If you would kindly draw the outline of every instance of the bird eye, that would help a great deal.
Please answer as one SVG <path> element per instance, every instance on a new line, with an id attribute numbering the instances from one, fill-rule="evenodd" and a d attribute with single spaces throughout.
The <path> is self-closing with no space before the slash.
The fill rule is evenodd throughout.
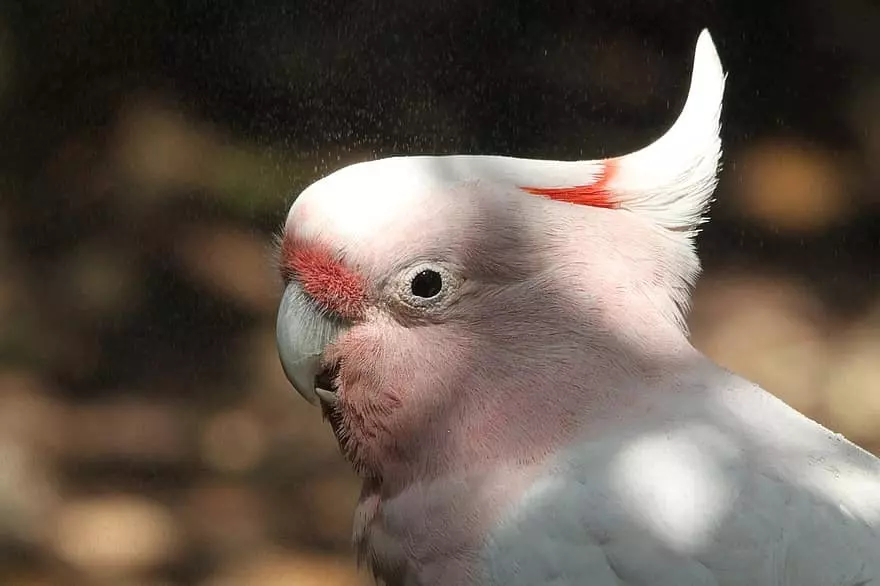
<path id="1" fill-rule="evenodd" d="M 441 312 L 458 297 L 460 286 L 464 279 L 446 262 L 438 261 L 428 261 L 412 265 L 400 273 L 392 282 L 393 297 L 410 310 L 414 310 L 420 314 Z"/>
<path id="2" fill-rule="evenodd" d="M 416 274 L 412 279 L 410 285 L 412 294 L 421 298 L 429 299 L 439 294 L 443 286 L 443 280 L 441 274 L 436 271 L 429 269 L 425 269 Z"/>

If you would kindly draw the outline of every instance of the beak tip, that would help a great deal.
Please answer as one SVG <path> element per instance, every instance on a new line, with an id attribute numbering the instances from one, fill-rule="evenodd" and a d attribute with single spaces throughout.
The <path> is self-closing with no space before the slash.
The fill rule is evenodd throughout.
<path id="1" fill-rule="evenodd" d="M 297 392 L 309 403 L 316 406 L 321 402 L 316 387 L 316 378 L 321 370 L 321 357 L 326 345 L 334 340 L 342 327 L 334 321 L 325 319 L 323 315 L 316 312 L 299 285 L 294 280 L 286 286 L 277 315 L 276 336 L 278 353 L 285 376 Z"/>
<path id="2" fill-rule="evenodd" d="M 315 392 L 317 396 L 323 404 L 332 405 L 336 405 L 337 397 L 335 393 L 321 388 L 316 388 Z"/>
<path id="3" fill-rule="evenodd" d="M 307 363 L 296 365 L 293 368 L 289 367 L 282 354 L 280 357 L 283 371 L 288 380 L 297 392 L 301 396 L 309 403 L 316 406 L 320 403 L 315 389 L 314 380 L 314 371 L 310 368 L 311 364 L 315 360 L 303 361 Z"/>

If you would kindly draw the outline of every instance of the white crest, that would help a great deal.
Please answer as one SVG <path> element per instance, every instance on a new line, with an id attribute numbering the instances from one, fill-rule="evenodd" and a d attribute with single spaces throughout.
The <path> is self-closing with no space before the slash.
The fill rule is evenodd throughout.
<path id="1" fill-rule="evenodd" d="M 396 160 L 398 175 L 408 175 L 422 182 L 426 176 L 445 177 L 453 181 L 482 180 L 554 199 L 584 204 L 625 209 L 647 216 L 664 228 L 691 234 L 701 224 L 716 184 L 721 151 L 720 118 L 725 81 L 725 75 L 709 32 L 703 29 L 697 42 L 689 93 L 683 109 L 675 123 L 664 135 L 648 146 L 632 153 L 603 160 L 563 161 L 528 159 L 499 156 L 404 157 Z"/>
<path id="2" fill-rule="evenodd" d="M 721 150 L 720 129 L 720 117 L 725 81 L 725 75 L 709 32 L 705 30 L 700 34 L 696 48 L 694 65 L 688 97 L 682 112 L 672 127 L 660 138 L 645 148 L 617 159 L 618 171 L 608 186 L 621 207 L 650 216 L 659 224 L 672 230 L 691 230 L 704 221 L 704 214 L 716 185 Z"/>
<path id="3" fill-rule="evenodd" d="M 652 144 L 636 152 L 604 160 L 562 161 L 472 155 L 395 157 L 356 164 L 342 169 L 319 181 L 304 192 L 320 192 L 320 197 L 312 198 L 312 206 L 326 209 L 328 214 L 319 217 L 333 218 L 336 230 L 357 237 L 370 230 L 380 232 L 396 222 L 399 214 L 410 205 L 418 207 L 418 197 L 429 197 L 450 185 L 473 181 L 487 182 L 508 189 L 575 203 L 625 209 L 648 217 L 664 228 L 691 234 L 702 221 L 717 181 L 717 171 L 721 153 L 720 118 L 725 76 L 709 32 L 704 29 L 698 39 L 689 93 L 683 111 L 670 129 Z M 378 200 L 387 205 L 376 206 Z"/>
<path id="4" fill-rule="evenodd" d="M 696 45 L 694 65 L 688 97 L 681 113 L 671 128 L 655 142 L 636 152 L 604 160 L 558 161 L 489 156 L 428 157 L 422 161 L 444 170 L 446 175 L 460 179 L 478 178 L 509 185 L 537 195 L 578 203 L 625 209 L 648 216 L 664 228 L 691 233 L 701 223 L 716 185 L 721 150 L 720 121 L 725 76 L 709 32 L 703 29 Z"/>

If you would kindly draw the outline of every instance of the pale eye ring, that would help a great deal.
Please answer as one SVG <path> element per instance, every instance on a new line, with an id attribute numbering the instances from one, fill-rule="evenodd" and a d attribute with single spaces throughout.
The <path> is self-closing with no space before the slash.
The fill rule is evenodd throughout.
<path id="1" fill-rule="evenodd" d="M 440 262 L 423 262 L 410 267 L 399 275 L 394 286 L 394 296 L 405 305 L 411 308 L 420 310 L 439 309 L 448 305 L 454 299 L 463 279 L 459 276 L 444 263 Z"/>

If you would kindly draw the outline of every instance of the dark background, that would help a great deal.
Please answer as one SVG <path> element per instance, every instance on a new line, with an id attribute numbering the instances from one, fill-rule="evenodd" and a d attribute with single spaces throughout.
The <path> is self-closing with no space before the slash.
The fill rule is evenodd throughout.
<path id="1" fill-rule="evenodd" d="M 880 449 L 880 10 L 875 0 L 828 0 L 382 1 L 113 2 L 106 0 L 19 2 L 0 2 L 0 584 L 142 585 L 353 584 L 356 580 L 348 545 L 350 517 L 359 489 L 317 413 L 298 398 L 282 377 L 274 348 L 274 313 L 279 293 L 271 243 L 296 192 L 320 176 L 350 162 L 394 154 L 441 153 L 500 154 L 546 158 L 596 158 L 629 152 L 655 139 L 673 122 L 685 100 L 697 33 L 709 27 L 729 76 L 723 116 L 724 168 L 711 221 L 698 240 L 706 271 L 697 288 L 691 322 L 695 344 L 721 363 L 756 380 L 801 410 L 876 452 Z"/>

